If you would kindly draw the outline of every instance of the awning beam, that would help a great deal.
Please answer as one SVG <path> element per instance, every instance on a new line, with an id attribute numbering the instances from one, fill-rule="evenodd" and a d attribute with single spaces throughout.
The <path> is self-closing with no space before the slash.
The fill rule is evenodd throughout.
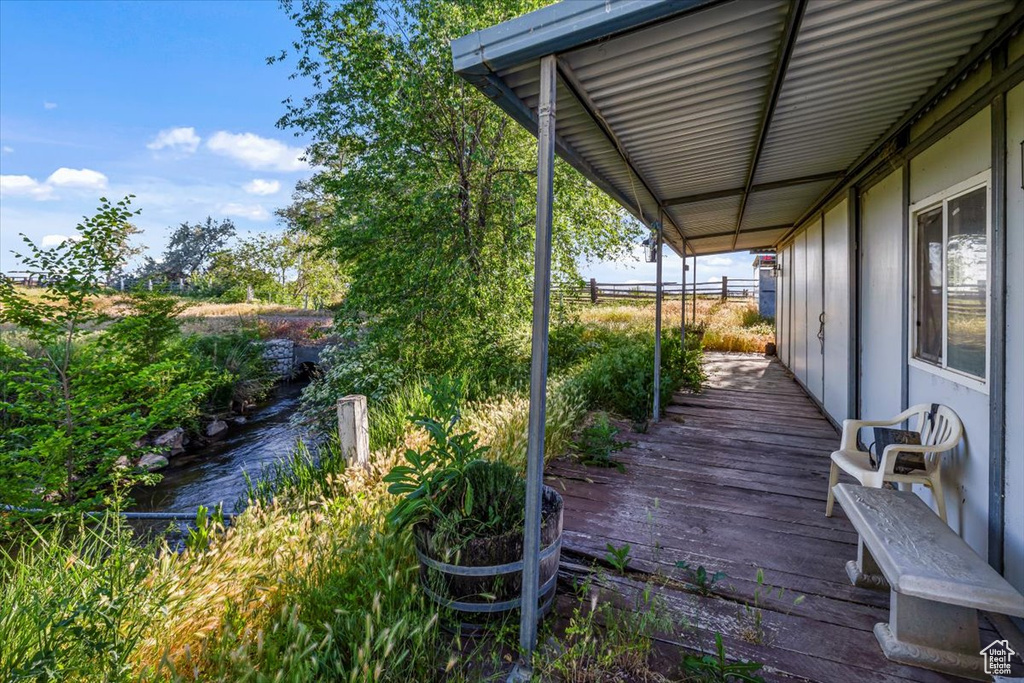
<path id="1" fill-rule="evenodd" d="M 775 62 L 759 127 L 758 137 L 754 149 L 736 222 L 733 244 L 734 250 L 738 241 L 747 204 L 751 193 L 759 162 L 766 142 L 769 129 L 785 78 L 786 72 L 796 43 L 808 0 L 791 0 L 784 30 Z"/>
<path id="2" fill-rule="evenodd" d="M 754 185 L 750 189 L 751 193 L 782 189 L 805 184 L 836 180 L 844 175 L 844 170 L 836 171 L 805 176 Z M 664 200 L 664 205 L 668 207 L 688 204 L 711 200 L 743 195 L 746 191 L 746 187 L 739 187 L 731 189 L 687 195 Z"/>
<path id="3" fill-rule="evenodd" d="M 629 170 L 643 186 L 645 190 L 653 199 L 657 205 L 659 214 L 664 214 L 665 205 L 650 183 L 638 169 L 628 153 L 626 146 L 622 143 L 571 68 L 563 58 L 557 60 L 559 73 L 566 87 L 573 95 L 581 107 L 599 127 L 605 137 L 616 150 Z M 683 232 L 671 217 L 665 214 L 679 235 L 681 244 L 683 240 Z M 642 213 L 642 206 L 637 206 L 638 210 Z"/>

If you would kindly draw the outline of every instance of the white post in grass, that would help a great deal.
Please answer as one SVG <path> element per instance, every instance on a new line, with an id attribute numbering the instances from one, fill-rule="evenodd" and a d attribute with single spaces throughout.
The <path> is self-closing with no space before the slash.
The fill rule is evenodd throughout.
<path id="1" fill-rule="evenodd" d="M 657 233 L 656 278 L 656 306 L 653 385 L 654 393 L 652 422 L 657 423 L 660 418 L 661 345 L 663 277 L 662 266 L 663 236 L 662 223 L 659 219 L 655 224 Z"/>
<path id="2" fill-rule="evenodd" d="M 369 466 L 369 439 L 367 401 L 366 397 L 361 395 L 349 395 L 338 400 L 337 405 L 339 441 L 342 454 L 349 466 L 357 466 L 365 468 Z"/>
<path id="3" fill-rule="evenodd" d="M 550 55 L 541 58 L 538 122 L 537 207 L 536 221 L 530 391 L 527 456 L 526 493 L 521 602 L 520 645 L 523 658 L 509 680 L 529 680 L 530 664 L 537 639 L 541 526 L 547 379 L 553 204 L 553 177 L 555 134 L 556 88 L 556 56 Z"/>

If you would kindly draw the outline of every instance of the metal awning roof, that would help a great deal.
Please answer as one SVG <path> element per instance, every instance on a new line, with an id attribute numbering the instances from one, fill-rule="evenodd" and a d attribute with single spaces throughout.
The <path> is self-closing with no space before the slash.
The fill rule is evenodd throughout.
<path id="1" fill-rule="evenodd" d="M 540 56 L 558 55 L 556 151 L 646 224 L 664 215 L 666 239 L 678 254 L 686 238 L 687 253 L 704 254 L 775 246 L 833 190 L 838 189 L 922 110 L 945 92 L 1024 21 L 1024 3 L 1005 0 L 569 0 L 458 39 L 451 44 L 455 69 L 535 135 Z"/>

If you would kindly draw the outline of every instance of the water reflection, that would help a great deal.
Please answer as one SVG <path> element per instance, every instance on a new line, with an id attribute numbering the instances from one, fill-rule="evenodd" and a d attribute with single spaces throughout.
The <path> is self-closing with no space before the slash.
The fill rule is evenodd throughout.
<path id="1" fill-rule="evenodd" d="M 211 507 L 223 502 L 225 512 L 236 511 L 236 505 L 247 491 L 245 473 L 255 480 L 263 467 L 287 457 L 299 439 L 311 439 L 310 435 L 290 424 L 289 420 L 298 407 L 303 382 L 278 385 L 275 394 L 266 405 L 247 416 L 247 421 L 240 425 L 232 424 L 227 437 L 198 451 L 173 457 L 169 466 L 161 471 L 163 478 L 157 485 L 136 490 L 133 496 L 137 503 L 133 510 L 142 512 L 148 511 L 192 512 L 200 505 Z"/>

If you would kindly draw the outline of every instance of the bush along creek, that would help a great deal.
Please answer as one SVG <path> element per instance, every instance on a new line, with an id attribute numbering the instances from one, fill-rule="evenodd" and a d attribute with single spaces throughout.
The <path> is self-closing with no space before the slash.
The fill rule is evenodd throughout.
<path id="1" fill-rule="evenodd" d="M 200 508 L 239 512 L 247 505 L 255 487 L 282 467 L 289 467 L 298 449 L 316 460 L 322 438 L 296 417 L 303 391 L 308 385 L 313 368 L 309 363 L 296 365 L 295 357 L 310 356 L 309 349 L 297 352 L 291 339 L 251 340 L 246 353 L 263 365 L 267 379 L 257 384 L 251 380 L 235 386 L 226 410 L 203 416 L 192 430 L 177 427 L 152 437 L 152 442 L 162 448 L 158 483 L 136 487 L 132 493 L 137 512 L 186 512 Z"/>
<path id="2" fill-rule="evenodd" d="M 422 450 L 406 449 L 404 462 L 393 467 L 383 480 L 389 484 L 389 492 L 400 497 L 387 519 L 397 528 L 411 528 L 420 565 L 420 582 L 425 593 L 438 604 L 462 616 L 462 625 L 472 631 L 480 627 L 489 616 L 502 614 L 520 606 L 525 496 L 525 482 L 520 472 L 504 462 L 486 459 L 488 450 L 473 431 L 461 431 L 457 398 L 461 393 L 457 382 L 441 381 L 428 388 L 430 414 L 413 416 L 414 424 L 426 431 L 430 444 Z M 562 521 L 562 499 L 556 491 L 545 486 L 542 505 L 541 601 L 544 611 L 551 606 L 558 564 Z"/>
<path id="3" fill-rule="evenodd" d="M 70 276 L 39 295 L 0 282 L 3 322 L 14 325 L 0 339 L 0 504 L 50 513 L 101 509 L 157 482 L 156 471 L 195 450 L 227 436 L 269 396 L 282 376 L 274 372 L 277 358 L 264 356 L 278 347 L 261 341 L 255 325 L 216 335 L 184 334 L 180 317 L 189 304 L 159 291 L 128 291 L 114 302 L 115 317 L 96 304 L 101 284 L 82 274 L 77 281 Z M 44 270 L 75 268 L 82 273 L 98 272 L 105 254 L 101 248 L 89 252 L 112 228 L 98 218 L 95 225 L 85 227 L 86 237 L 69 249 L 81 250 L 71 254 L 39 249 L 37 267 Z"/>

